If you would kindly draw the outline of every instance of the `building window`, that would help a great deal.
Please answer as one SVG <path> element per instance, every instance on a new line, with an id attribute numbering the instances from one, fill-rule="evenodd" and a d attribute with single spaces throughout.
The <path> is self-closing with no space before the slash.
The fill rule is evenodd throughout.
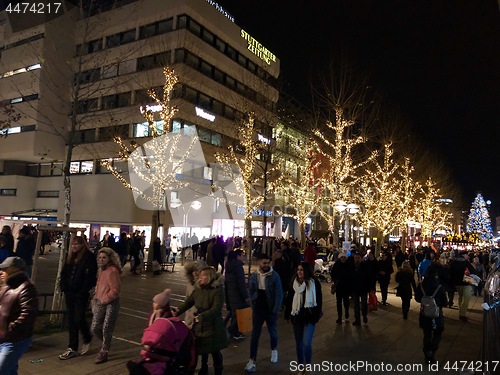
<path id="1" fill-rule="evenodd" d="M 168 19 L 159 21 L 140 27 L 139 35 L 140 39 L 145 39 L 157 35 L 164 34 L 173 30 L 173 18 Z"/>
<path id="2" fill-rule="evenodd" d="M 94 168 L 94 161 L 90 160 L 91 161 L 79 161 L 71 162 L 70 167 L 70 174 L 90 174 L 93 172 Z"/>
<path id="3" fill-rule="evenodd" d="M 77 103 L 76 108 L 76 113 L 79 114 L 88 113 L 86 112 L 94 111 L 98 109 L 98 101 L 97 97 L 92 99 L 82 100 Z"/>
<path id="4" fill-rule="evenodd" d="M 99 141 L 108 141 L 113 140 L 114 137 L 119 137 L 122 139 L 128 139 L 129 137 L 129 126 L 130 125 L 127 124 L 123 125 L 109 126 L 107 127 L 99 128 Z"/>
<path id="5" fill-rule="evenodd" d="M 109 48 L 129 43 L 135 41 L 136 33 L 136 29 L 132 29 L 127 31 L 108 36 L 106 38 L 106 47 Z"/>
<path id="6" fill-rule="evenodd" d="M 51 191 L 37 191 L 37 197 L 40 198 L 58 198 L 59 196 L 59 192 L 58 190 L 55 190 Z"/>
<path id="7" fill-rule="evenodd" d="M 140 123 L 134 124 L 133 129 L 133 137 L 137 138 L 144 137 L 150 137 L 152 136 L 152 132 L 148 122 L 142 122 L 144 123 Z M 154 126 L 155 126 L 158 133 L 161 134 L 163 133 L 163 127 L 164 123 L 163 119 L 158 121 L 154 121 Z"/>
<path id="8" fill-rule="evenodd" d="M 95 134 L 96 130 L 97 129 L 93 128 L 92 129 L 88 129 L 82 130 L 75 132 L 74 141 L 76 144 L 87 143 L 91 143 L 95 142 L 96 139 Z"/>
<path id="9" fill-rule="evenodd" d="M 77 52 L 82 55 L 86 55 L 95 52 L 100 51 L 102 48 L 102 39 L 97 39 L 84 44 L 85 45 L 78 45 L 77 48 Z"/>
<path id="10" fill-rule="evenodd" d="M 80 85 L 81 84 L 99 81 L 100 77 L 100 68 L 95 68 L 89 70 L 83 71 L 79 73 L 75 74 L 75 82 L 79 81 Z"/>
<path id="11" fill-rule="evenodd" d="M 142 71 L 159 67 L 163 67 L 168 65 L 170 60 L 170 51 L 160 53 L 141 57 L 137 59 L 137 71 Z"/>
<path id="12" fill-rule="evenodd" d="M 106 96 L 102 98 L 102 108 L 103 110 L 107 110 L 117 108 L 130 106 L 131 104 L 131 93 L 129 92 L 125 92 L 127 93 L 123 93 Z"/>
<path id="13" fill-rule="evenodd" d="M 1 189 L 0 190 L 0 196 L 16 196 L 17 194 L 17 189 L 3 188 Z"/>

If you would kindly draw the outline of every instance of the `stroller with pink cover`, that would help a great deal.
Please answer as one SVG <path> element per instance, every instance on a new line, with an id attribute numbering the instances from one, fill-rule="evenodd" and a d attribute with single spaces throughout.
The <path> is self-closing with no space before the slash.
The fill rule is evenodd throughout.
<path id="1" fill-rule="evenodd" d="M 186 326 L 180 318 L 176 317 L 169 318 L 159 318 L 154 321 L 153 324 L 145 329 L 141 342 L 145 348 L 140 352 L 141 358 L 129 361 L 127 365 L 130 375 L 189 375 L 193 374 L 196 366 L 196 357 L 194 341 L 194 336 L 190 329 Z"/>

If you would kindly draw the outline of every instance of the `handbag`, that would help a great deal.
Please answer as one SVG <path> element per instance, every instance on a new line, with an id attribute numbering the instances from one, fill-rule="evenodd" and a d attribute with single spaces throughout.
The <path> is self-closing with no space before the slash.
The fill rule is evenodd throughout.
<path id="1" fill-rule="evenodd" d="M 372 292 L 369 292 L 368 301 L 368 307 L 370 312 L 373 311 L 377 311 L 377 305 L 378 303 L 376 295 L 374 291 L 370 291 Z"/>

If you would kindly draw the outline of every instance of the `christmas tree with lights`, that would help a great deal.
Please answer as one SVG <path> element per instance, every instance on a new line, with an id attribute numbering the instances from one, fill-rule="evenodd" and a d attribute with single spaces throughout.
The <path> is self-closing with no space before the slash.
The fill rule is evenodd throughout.
<path id="1" fill-rule="evenodd" d="M 467 231 L 476 233 L 479 237 L 481 239 L 486 241 L 492 239 L 493 234 L 490 217 L 488 211 L 486 203 L 484 199 L 481 194 L 478 194 L 472 204 L 469 214 L 467 222 Z"/>

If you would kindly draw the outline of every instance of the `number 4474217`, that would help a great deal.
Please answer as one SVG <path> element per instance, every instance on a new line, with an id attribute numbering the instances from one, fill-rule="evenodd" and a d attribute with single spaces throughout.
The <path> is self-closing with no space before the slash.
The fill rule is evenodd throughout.
<path id="1" fill-rule="evenodd" d="M 446 371 L 463 371 L 468 370 L 476 372 L 489 371 L 496 372 L 497 367 L 500 363 L 500 361 L 495 360 L 491 361 L 447 361 L 442 368 Z"/>
<path id="2" fill-rule="evenodd" d="M 53 2 L 55 3 L 47 2 L 43 3 L 43 2 L 36 3 L 26 2 L 21 2 L 23 3 L 18 3 L 13 6 L 10 2 L 5 9 L 7 13 L 30 14 L 28 13 L 37 14 L 57 14 L 60 10 L 62 11 L 61 7 L 62 3 L 60 2 Z"/>

